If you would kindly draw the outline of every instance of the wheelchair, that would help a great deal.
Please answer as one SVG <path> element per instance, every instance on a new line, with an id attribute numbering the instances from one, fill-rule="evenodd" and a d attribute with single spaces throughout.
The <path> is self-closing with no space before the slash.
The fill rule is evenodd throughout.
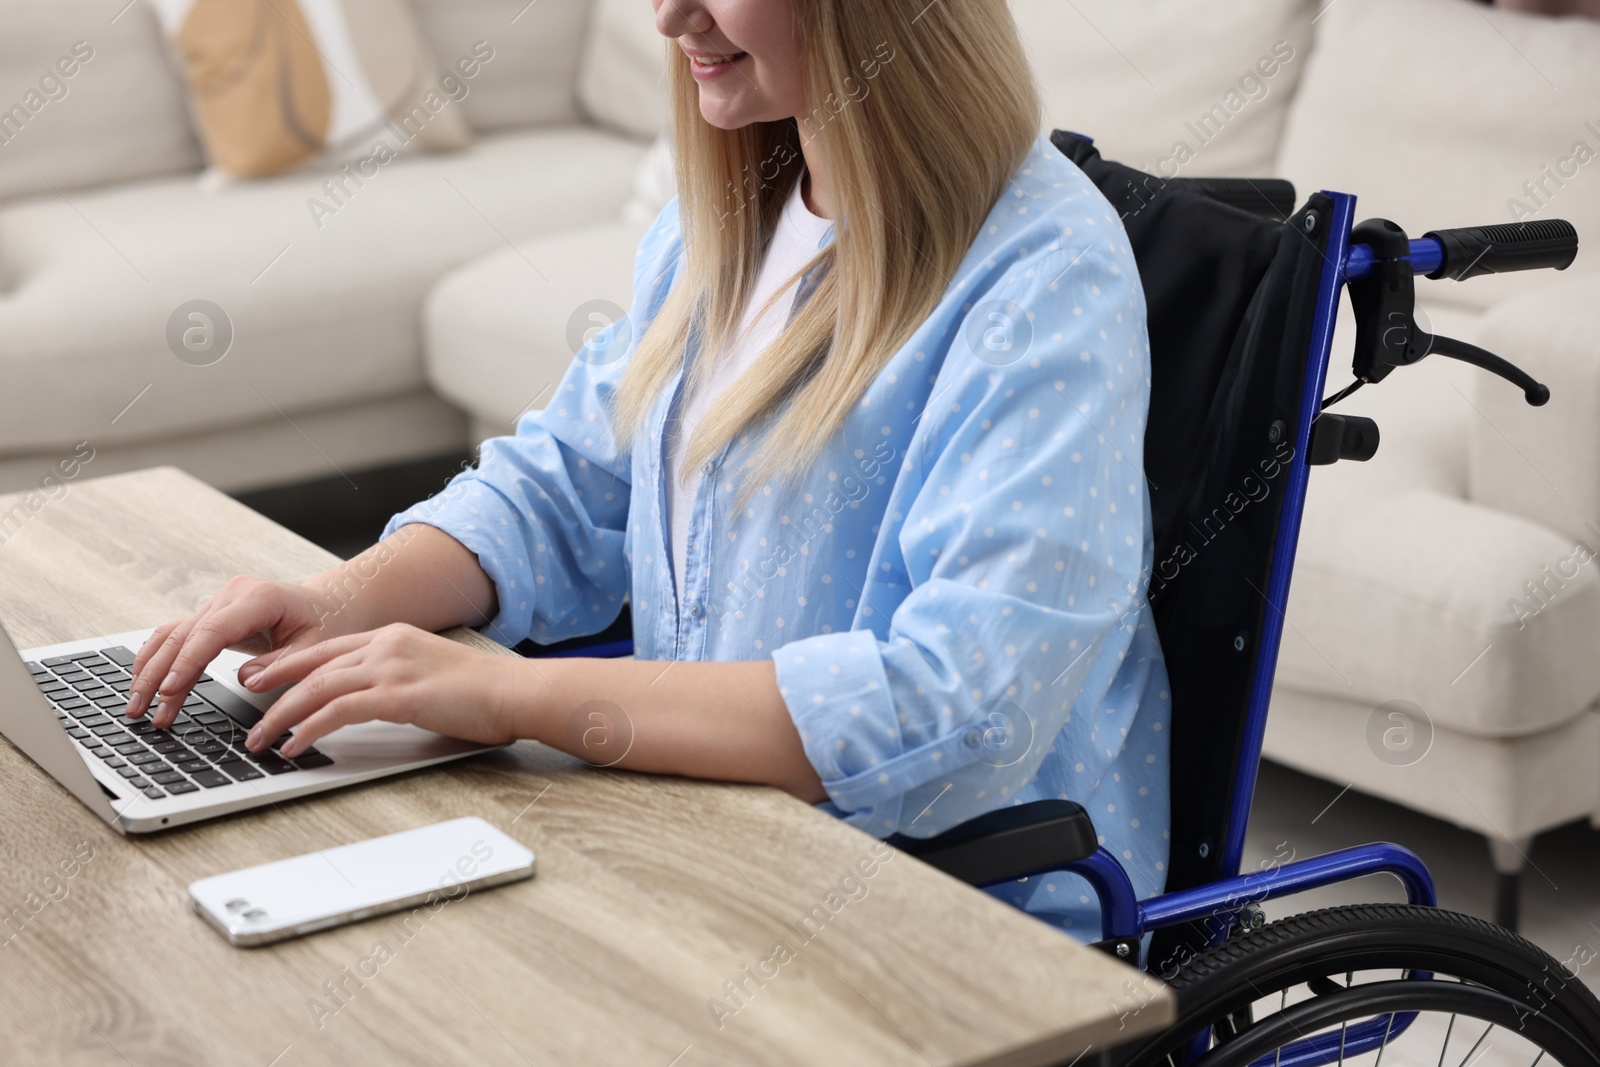
<path id="1" fill-rule="evenodd" d="M 1103 948 L 1169 982 L 1180 1001 L 1177 1025 L 1103 1056 L 1112 1064 L 1301 1067 L 1359 1059 L 1434 1063 L 1600 1064 L 1600 1003 L 1570 967 L 1500 926 L 1438 910 L 1430 874 L 1415 854 L 1394 844 L 1369 844 L 1241 875 L 1242 854 L 1310 467 L 1374 456 L 1380 436 L 1373 421 L 1327 410 L 1356 390 L 1431 354 L 1469 362 L 1513 382 L 1533 406 L 1547 402 L 1548 390 L 1498 355 L 1418 328 L 1414 315 L 1414 275 L 1459 280 L 1511 270 L 1567 267 L 1577 253 L 1577 232 L 1561 220 L 1429 232 L 1413 241 L 1392 221 L 1354 219 L 1354 196 L 1317 192 L 1296 212 L 1294 187 L 1282 181 L 1162 178 L 1103 160 L 1088 138 L 1056 130 L 1051 141 L 1091 177 L 1121 215 L 1144 282 L 1149 312 L 1152 394 L 1146 441 L 1156 561 L 1147 595 L 1167 662 L 1173 702 L 1171 859 L 1165 893 L 1137 901 L 1119 863 L 1100 846 L 1087 813 L 1067 800 L 1005 807 L 930 839 L 893 838 L 895 845 L 975 885 L 991 885 L 1063 870 L 1085 876 L 1100 899 Z M 1261 901 L 1380 872 L 1399 878 L 1410 903 L 1338 907 L 1265 923 Z M 1323 399 L 1338 301 L 1347 286 L 1356 320 L 1353 384 Z M 1221 503 L 1270 457 L 1283 460 L 1270 495 L 1235 512 Z"/>
<path id="2" fill-rule="evenodd" d="M 1373 456 L 1380 436 L 1373 421 L 1326 410 L 1355 391 L 1431 354 L 1472 363 L 1521 387 L 1529 404 L 1545 404 L 1549 390 L 1497 355 L 1417 327 L 1413 277 L 1465 279 L 1488 273 L 1569 266 L 1578 251 L 1576 230 L 1559 220 L 1434 231 L 1414 240 L 1387 219 L 1354 223 L 1355 196 L 1324 190 L 1298 208 L 1292 185 L 1276 180 L 1163 178 L 1102 159 L 1089 138 L 1057 129 L 1051 142 L 1090 176 L 1121 216 L 1144 284 L 1149 317 L 1151 396 L 1145 444 L 1156 560 L 1146 592 L 1166 660 L 1172 698 L 1170 859 L 1165 893 L 1140 901 L 1115 855 L 1100 846 L 1088 813 L 1069 800 L 1044 800 L 1004 807 L 931 838 L 890 837 L 895 847 L 977 887 L 1059 872 L 1080 874 L 1098 896 L 1103 927 L 1097 946 L 1167 983 L 1178 996 L 1178 1020 L 1164 1032 L 1092 1054 L 1098 1062 L 1123 1067 L 1308 1067 L 1351 1060 L 1462 1067 L 1491 1063 L 1600 1067 L 1600 1003 L 1571 967 L 1499 925 L 1437 909 L 1432 877 L 1414 852 L 1378 842 L 1241 874 L 1242 855 L 1310 467 Z M 1266 923 L 1260 902 L 1377 873 L 1391 874 L 1403 885 L 1409 903 L 1334 907 Z M 1323 399 L 1338 303 L 1347 286 L 1356 320 L 1353 384 Z M 1250 477 L 1268 480 L 1271 492 L 1236 510 L 1223 504 Z M 612 629 L 605 644 L 550 650 L 554 654 L 621 655 L 632 650 Z"/>

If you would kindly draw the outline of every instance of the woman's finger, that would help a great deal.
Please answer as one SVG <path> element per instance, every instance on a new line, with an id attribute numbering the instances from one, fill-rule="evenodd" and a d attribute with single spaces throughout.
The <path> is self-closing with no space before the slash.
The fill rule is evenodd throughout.
<path id="1" fill-rule="evenodd" d="M 314 671 L 306 678 L 288 690 L 250 731 L 246 739 L 247 746 L 254 751 L 264 751 L 275 740 L 334 700 L 371 686 L 372 673 L 353 659 L 339 658 Z"/>
<path id="2" fill-rule="evenodd" d="M 126 712 L 130 717 L 137 717 L 143 714 L 152 704 L 158 684 L 170 668 L 170 664 L 177 656 L 191 628 L 203 616 L 203 611 L 171 624 L 165 637 L 154 649 L 131 681 Z"/>
<path id="3" fill-rule="evenodd" d="M 181 623 L 183 619 L 177 619 L 161 625 L 156 628 L 137 651 L 131 673 L 136 679 L 152 655 L 164 642 L 173 629 Z"/>
<path id="4" fill-rule="evenodd" d="M 279 751 L 285 758 L 294 758 L 328 734 L 343 726 L 382 718 L 380 712 L 385 705 L 381 702 L 376 689 L 366 688 L 331 700 L 302 722 Z"/>
<path id="5" fill-rule="evenodd" d="M 258 654 L 240 666 L 237 675 L 240 682 L 248 687 L 251 679 L 280 658 L 309 647 L 316 642 L 314 636 L 307 635 L 277 648 Z"/>
<path id="6" fill-rule="evenodd" d="M 237 676 L 241 684 L 257 692 L 265 692 L 290 682 L 295 679 L 283 679 L 273 684 L 252 684 L 261 672 L 286 657 L 312 649 L 321 641 L 316 630 L 304 630 L 280 646 L 264 651 L 239 666 Z"/>
<path id="7" fill-rule="evenodd" d="M 135 717 L 144 713 L 155 705 L 158 692 L 194 627 L 209 615 L 239 598 L 251 586 L 251 580 L 239 575 L 232 579 L 203 605 L 191 615 L 158 628 L 137 655 L 126 712 Z M 181 700 L 176 702 L 172 715 L 174 716 Z M 166 636 L 158 640 L 164 630 Z"/>
<path id="8" fill-rule="evenodd" d="M 370 631 L 316 642 L 296 649 L 292 644 L 259 672 L 253 672 L 246 676 L 241 669 L 241 683 L 253 692 L 263 692 L 305 679 L 315 670 L 333 660 L 365 647 L 373 637 Z"/>
<path id="9" fill-rule="evenodd" d="M 277 623 L 282 613 L 280 605 L 265 598 L 247 596 L 222 605 L 207 613 L 194 624 L 157 687 L 162 705 L 153 720 L 160 727 L 168 725 L 186 696 L 207 666 L 227 648 Z"/>

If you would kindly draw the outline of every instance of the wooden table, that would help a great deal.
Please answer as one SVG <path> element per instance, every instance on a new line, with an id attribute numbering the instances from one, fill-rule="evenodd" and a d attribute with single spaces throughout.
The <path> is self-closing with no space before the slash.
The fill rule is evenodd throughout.
<path id="1" fill-rule="evenodd" d="M 0 744 L 0 1061 L 19 1064 L 426 1064 L 828 1065 L 1064 1064 L 1082 1053 L 1171 1023 L 1174 998 L 1161 984 L 900 853 L 862 878 L 856 862 L 874 855 L 875 840 L 776 790 L 596 770 L 538 743 L 526 742 L 460 763 L 150 836 L 121 838 L 8 744 Z M 0 543 L 0 617 L 20 648 L 153 625 L 190 611 L 235 572 L 296 580 L 330 565 L 334 557 L 173 468 L 70 482 Z M 463 815 L 480 815 L 536 851 L 536 878 L 466 897 L 404 927 L 391 916 L 255 950 L 230 947 L 190 909 L 184 887 L 196 878 Z M 0 497 L 0 516 L 19 500 Z"/>

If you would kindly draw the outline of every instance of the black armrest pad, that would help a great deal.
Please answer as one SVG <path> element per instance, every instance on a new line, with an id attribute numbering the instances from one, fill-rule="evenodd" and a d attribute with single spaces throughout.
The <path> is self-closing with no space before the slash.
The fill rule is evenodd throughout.
<path id="1" fill-rule="evenodd" d="M 998 809 L 931 838 L 915 838 L 897 834 L 886 839 L 892 846 L 970 884 L 982 886 L 1056 870 L 1096 853 L 1099 842 L 1091 820 L 1080 804 L 1053 798 Z"/>

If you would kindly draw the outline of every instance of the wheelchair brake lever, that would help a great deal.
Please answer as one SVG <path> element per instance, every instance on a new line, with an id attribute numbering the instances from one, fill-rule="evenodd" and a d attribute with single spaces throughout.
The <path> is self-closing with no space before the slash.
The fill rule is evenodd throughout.
<path id="1" fill-rule="evenodd" d="M 1477 346 L 1455 339 L 1439 335 L 1420 334 L 1425 340 L 1424 351 L 1470 364 L 1500 376 L 1523 390 L 1526 401 L 1531 406 L 1542 406 L 1549 401 L 1550 393 L 1548 387 L 1536 381 L 1532 376 L 1507 360 Z"/>

